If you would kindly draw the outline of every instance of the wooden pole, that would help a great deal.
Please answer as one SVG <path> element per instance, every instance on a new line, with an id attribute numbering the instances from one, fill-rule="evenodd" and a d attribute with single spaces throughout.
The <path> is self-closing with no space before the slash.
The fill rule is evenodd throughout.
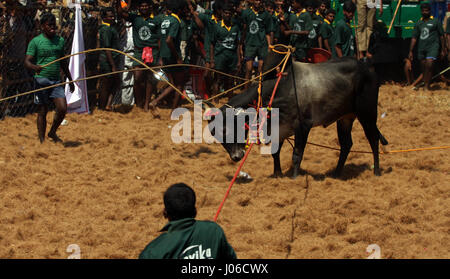
<path id="1" fill-rule="evenodd" d="M 396 9 L 392 18 L 389 29 L 388 28 L 388 33 L 389 35 L 391 30 L 396 16 L 399 8 L 401 4 L 402 0 L 399 0 L 399 1 L 397 5 Z"/>

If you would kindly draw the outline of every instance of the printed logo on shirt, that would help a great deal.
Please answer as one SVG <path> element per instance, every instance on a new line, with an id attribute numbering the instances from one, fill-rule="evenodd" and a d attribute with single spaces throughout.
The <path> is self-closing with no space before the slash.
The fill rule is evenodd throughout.
<path id="1" fill-rule="evenodd" d="M 203 249 L 202 245 L 192 245 L 185 249 L 181 254 L 179 258 L 184 259 L 212 259 L 212 257 L 211 248 Z"/>
<path id="2" fill-rule="evenodd" d="M 423 40 L 427 39 L 429 37 L 429 33 L 430 33 L 428 28 L 424 27 L 421 32 L 420 39 Z"/>
<path id="3" fill-rule="evenodd" d="M 170 26 L 170 20 L 167 19 L 165 20 L 161 23 L 161 32 L 162 34 L 166 34 L 166 28 L 167 30 Z"/>
<path id="4" fill-rule="evenodd" d="M 222 46 L 225 48 L 230 49 L 234 49 L 235 47 L 235 43 L 234 45 L 235 39 L 236 38 L 230 37 L 226 37 L 222 42 Z"/>
<path id="5" fill-rule="evenodd" d="M 309 39 L 314 39 L 316 36 L 317 35 L 314 28 L 310 31 L 310 32 L 308 36 Z"/>
<path id="6" fill-rule="evenodd" d="M 256 20 L 253 20 L 250 24 L 249 29 L 251 34 L 256 34 L 259 30 L 259 26 Z"/>
<path id="7" fill-rule="evenodd" d="M 151 35 L 151 31 L 149 27 L 148 26 L 144 26 L 140 28 L 138 32 L 139 36 L 141 40 L 145 41 L 150 39 L 152 34 Z"/>

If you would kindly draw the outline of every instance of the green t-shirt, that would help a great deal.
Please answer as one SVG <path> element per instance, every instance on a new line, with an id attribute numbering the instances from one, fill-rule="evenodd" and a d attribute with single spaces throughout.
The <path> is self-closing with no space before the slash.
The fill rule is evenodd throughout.
<path id="1" fill-rule="evenodd" d="M 181 52 L 180 48 L 181 38 L 181 20 L 180 20 L 172 15 L 168 15 L 163 18 L 161 24 L 160 31 L 161 35 L 161 45 L 160 54 L 162 58 L 169 59 L 174 59 L 170 50 L 166 42 L 168 36 L 172 37 L 174 42 L 175 47 L 180 58 L 181 58 Z"/>
<path id="2" fill-rule="evenodd" d="M 308 34 L 309 47 L 314 48 L 318 48 L 319 46 L 318 40 L 318 36 L 320 32 L 320 28 L 323 22 L 319 16 L 315 14 L 311 15 L 311 16 L 313 28 L 311 30 L 309 36 Z"/>
<path id="3" fill-rule="evenodd" d="M 147 18 L 145 18 L 139 15 L 134 13 L 130 13 L 128 20 L 132 23 L 133 29 L 133 40 L 134 46 L 141 49 L 145 47 L 158 47 L 158 38 L 159 40 L 158 30 L 160 23 L 161 17 L 159 16 L 154 17 L 153 15 Z"/>
<path id="4" fill-rule="evenodd" d="M 319 36 L 322 37 L 323 40 L 328 40 L 329 46 L 330 46 L 333 57 L 337 57 L 336 56 L 334 45 L 334 32 L 335 32 L 333 27 L 328 21 L 324 21 L 320 28 Z M 325 48 L 324 44 L 323 47 L 324 48 Z"/>
<path id="5" fill-rule="evenodd" d="M 308 12 L 302 12 L 300 13 L 291 13 L 289 16 L 288 23 L 290 28 L 295 31 L 309 31 L 313 30 L 313 26 L 311 17 Z M 296 48 L 305 49 L 309 47 L 308 39 L 309 35 L 304 35 L 292 34 L 291 36 L 290 43 Z"/>
<path id="6" fill-rule="evenodd" d="M 229 31 L 222 20 L 219 24 L 215 25 L 212 38 L 211 37 L 211 42 L 214 46 L 214 55 L 218 55 L 224 52 L 228 54 L 237 55 L 237 47 L 239 42 L 240 32 L 240 27 L 236 24 L 232 24 Z"/>
<path id="7" fill-rule="evenodd" d="M 335 36 L 334 45 L 340 45 L 341 47 L 343 56 L 354 56 L 355 52 L 354 45 L 354 38 L 353 31 L 349 24 L 343 19 L 342 19 L 337 22 L 335 30 Z"/>
<path id="8" fill-rule="evenodd" d="M 52 39 L 47 38 L 44 34 L 40 34 L 32 39 L 28 45 L 26 55 L 34 56 L 35 64 L 38 65 L 44 65 L 64 56 L 64 40 L 62 37 L 55 35 Z M 53 80 L 60 80 L 60 63 L 59 61 L 42 69 L 42 70 L 39 74 L 35 74 L 36 77 L 42 77 L 47 78 Z"/>
<path id="9" fill-rule="evenodd" d="M 273 31 L 272 24 L 273 20 L 270 14 L 265 11 L 257 13 L 255 13 L 251 8 L 243 10 L 241 14 L 243 24 L 247 25 L 246 26 L 246 33 L 245 44 L 246 46 L 261 47 L 266 46 L 268 42 L 267 41 L 266 35 Z"/>
<path id="10" fill-rule="evenodd" d="M 102 24 L 99 29 L 99 38 L 100 48 L 110 48 L 118 50 L 120 50 L 120 40 L 119 35 L 116 29 L 116 28 L 113 27 L 106 24 Z M 113 59 L 115 59 L 121 55 L 117 52 L 111 52 Z M 104 51 L 103 50 L 100 54 L 100 59 L 106 60 L 106 55 Z"/>
<path id="11" fill-rule="evenodd" d="M 199 18 L 202 22 L 204 26 L 204 48 L 207 54 L 208 52 L 209 54 L 210 46 L 210 38 L 212 34 L 214 27 L 218 22 L 217 18 L 213 15 L 211 11 L 207 10 L 203 13 L 199 14 Z"/>
<path id="12" fill-rule="evenodd" d="M 221 227 L 214 222 L 208 221 L 199 221 L 189 218 L 179 220 L 170 222 L 162 229 L 163 233 L 148 244 L 139 256 L 139 259 L 236 259 L 236 253 L 227 241 L 225 234 Z"/>
<path id="13" fill-rule="evenodd" d="M 429 20 L 425 21 L 421 19 L 417 22 L 415 26 L 413 31 L 412 36 L 417 39 L 418 49 L 419 52 L 423 50 L 432 49 L 430 48 L 435 48 L 439 49 L 440 41 L 440 37 L 444 34 L 442 25 L 437 18 L 431 17 Z"/>

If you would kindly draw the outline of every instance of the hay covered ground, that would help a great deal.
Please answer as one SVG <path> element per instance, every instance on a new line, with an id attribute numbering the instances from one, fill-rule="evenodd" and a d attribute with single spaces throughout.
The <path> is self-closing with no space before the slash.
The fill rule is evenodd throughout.
<path id="1" fill-rule="evenodd" d="M 162 119 L 153 119 L 150 114 L 135 109 L 127 114 L 95 111 L 93 115 L 68 115 L 68 125 L 60 127 L 59 134 L 66 143 L 58 145 L 48 141 L 42 145 L 38 141 L 34 114 L 23 118 L 8 118 L 0 123 L 0 258 L 67 258 L 70 254 L 65 249 L 71 244 L 77 244 L 81 250 L 81 258 L 136 258 L 147 243 L 157 236 L 166 221 L 163 217 L 162 194 L 171 183 L 184 182 L 192 186 L 197 194 L 198 219 L 212 220 L 237 167 L 219 144 L 173 144 L 170 139 L 171 128 L 176 122 L 169 119 L 169 110 L 162 110 Z M 382 177 L 375 177 L 371 168 L 373 163 L 371 154 L 350 153 L 342 181 L 327 175 L 337 164 L 338 152 L 308 145 L 301 165 L 308 175 L 294 180 L 287 178 L 269 179 L 273 169 L 271 156 L 260 155 L 256 147 L 243 168 L 254 179 L 251 183 L 235 184 L 218 220 L 239 258 L 367 258 L 366 246 L 376 244 L 381 248 L 381 258 L 450 258 L 450 149 L 381 155 Z M 416 91 L 394 85 L 382 85 L 380 92 L 379 116 L 385 112 L 387 117 L 379 118 L 379 128 L 390 143 L 389 150 L 450 145 L 450 98 L 448 88 L 430 92 Z M 309 136 L 311 142 L 337 147 L 336 126 L 325 128 L 314 128 Z M 359 123 L 355 122 L 353 132 L 353 150 L 371 150 Z M 282 167 L 285 172 L 289 169 L 292 149 L 287 143 L 282 150 Z M 52 119 L 54 113 L 49 113 L 48 120 Z"/>

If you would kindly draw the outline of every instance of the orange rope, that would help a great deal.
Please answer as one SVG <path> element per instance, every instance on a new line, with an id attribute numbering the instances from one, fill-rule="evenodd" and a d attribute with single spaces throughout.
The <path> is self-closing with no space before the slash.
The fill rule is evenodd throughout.
<path id="1" fill-rule="evenodd" d="M 434 150 L 445 149 L 449 149 L 450 147 L 450 146 L 443 146 L 439 147 L 430 147 L 420 148 L 401 150 L 391 150 L 393 151 L 380 152 L 380 154 L 384 154 L 384 155 L 392 153 L 401 153 L 419 151 Z M 315 146 L 333 150 L 340 151 L 340 149 L 338 148 L 322 145 L 309 142 L 306 143 Z M 359 153 L 370 154 L 373 152 L 369 151 L 349 151 L 352 153 Z M 288 140 L 293 140 L 292 138 L 288 138 Z"/>

